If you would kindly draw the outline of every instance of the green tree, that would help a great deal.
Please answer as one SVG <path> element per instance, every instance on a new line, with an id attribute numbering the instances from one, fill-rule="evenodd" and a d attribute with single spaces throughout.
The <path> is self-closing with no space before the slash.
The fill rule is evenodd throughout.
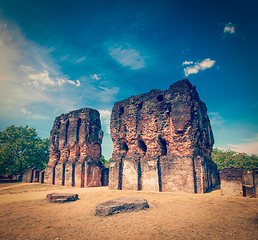
<path id="1" fill-rule="evenodd" d="M 35 128 L 21 127 L 23 126 L 17 127 L 16 128 L 14 125 L 7 127 L 5 131 L 0 131 L 0 174 L 22 174 L 28 169 L 34 167 L 43 170 L 48 163 L 49 155 L 48 149 L 49 139 L 41 139 L 37 134 Z"/>
<path id="2" fill-rule="evenodd" d="M 258 168 L 258 156 L 257 156 L 253 154 L 252 155 L 248 155 L 245 153 L 240 153 L 230 150 L 221 150 L 217 148 L 213 148 L 212 156 L 212 160 L 217 164 L 218 170 L 222 170 L 223 168 L 232 166 L 239 167 L 246 169 L 252 170 L 254 168 Z"/>
<path id="3" fill-rule="evenodd" d="M 110 159 L 106 161 L 105 167 L 108 168 L 109 168 L 111 160 L 113 159 L 111 157 Z"/>
<path id="4" fill-rule="evenodd" d="M 105 160 L 105 158 L 102 154 L 100 160 L 103 165 L 107 168 L 109 168 L 110 163 L 112 159 L 111 157 L 109 160 Z"/>
<path id="5" fill-rule="evenodd" d="M 104 166 L 106 162 L 106 161 L 104 156 L 102 155 L 101 154 L 100 161 Z"/>

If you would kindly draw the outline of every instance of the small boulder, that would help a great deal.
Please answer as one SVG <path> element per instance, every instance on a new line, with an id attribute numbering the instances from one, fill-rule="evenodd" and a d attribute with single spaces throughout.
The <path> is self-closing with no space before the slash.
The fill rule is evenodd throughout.
<path id="1" fill-rule="evenodd" d="M 149 208 L 149 206 L 147 200 L 141 197 L 120 197 L 122 198 L 118 198 L 104 202 L 99 204 L 95 207 L 96 215 L 99 216 L 106 216 L 129 211 L 140 210 L 144 209 Z"/>
<path id="2" fill-rule="evenodd" d="M 78 194 L 66 193 L 50 193 L 52 194 L 47 194 L 46 199 L 48 199 L 50 203 L 55 202 L 63 203 L 65 202 L 76 201 L 78 198 Z"/>

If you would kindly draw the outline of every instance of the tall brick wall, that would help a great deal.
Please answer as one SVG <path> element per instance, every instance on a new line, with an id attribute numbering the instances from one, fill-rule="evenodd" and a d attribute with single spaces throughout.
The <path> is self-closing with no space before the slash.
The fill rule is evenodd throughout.
<path id="1" fill-rule="evenodd" d="M 258 170 L 257 168 L 252 170 L 246 170 L 236 167 L 226 167 L 220 171 L 221 190 L 221 194 L 227 196 L 239 196 L 250 197 L 254 197 L 258 198 Z"/>
<path id="2" fill-rule="evenodd" d="M 50 155 L 49 162 L 44 172 L 44 183 L 51 184 L 69 186 L 86 187 L 91 186 L 101 186 L 101 164 L 99 161 L 101 154 L 101 146 L 103 134 L 101 130 L 100 116 L 98 111 L 90 108 L 82 108 L 82 109 L 63 114 L 55 119 L 53 127 L 50 134 L 49 151 Z"/>
<path id="3" fill-rule="evenodd" d="M 242 179 L 243 175 L 242 170 L 241 168 L 233 167 L 226 167 L 220 171 L 220 178 L 221 190 L 221 194 L 227 196 L 243 196 L 243 186 Z"/>
<path id="4" fill-rule="evenodd" d="M 152 90 L 148 93 L 130 97 L 120 102 L 116 102 L 112 110 L 111 119 L 111 135 L 114 145 L 112 160 L 110 164 L 109 181 L 109 189 L 116 189 L 141 190 L 152 191 L 202 193 L 218 184 L 217 171 L 216 165 L 211 161 L 211 153 L 214 140 L 205 104 L 200 99 L 193 85 L 187 79 L 171 84 L 169 89 L 163 91 L 157 90 Z"/>

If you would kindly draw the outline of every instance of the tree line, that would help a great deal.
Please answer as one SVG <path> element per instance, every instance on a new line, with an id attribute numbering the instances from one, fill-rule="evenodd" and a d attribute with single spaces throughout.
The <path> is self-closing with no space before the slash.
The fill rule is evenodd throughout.
<path id="1" fill-rule="evenodd" d="M 24 127 L 16 127 L 12 125 L 8 127 L 7 126 L 6 130 L 0 132 L 0 174 L 3 175 L 9 174 L 20 175 L 24 173 L 27 170 L 34 167 L 42 171 L 46 166 L 48 162 L 49 158 L 49 149 L 48 151 L 49 139 L 41 139 L 37 134 L 36 129 L 32 128 Z"/>
<path id="2" fill-rule="evenodd" d="M 3 175 L 9 174 L 20 175 L 24 173 L 27 170 L 34 167 L 40 170 L 44 170 L 49 160 L 49 138 L 41 139 L 37 134 L 36 129 L 32 128 L 24 127 L 16 127 L 12 125 L 8 127 L 4 131 L 0 131 L 0 174 Z M 222 150 L 217 148 L 213 148 L 212 156 L 212 160 L 217 164 L 218 170 L 222 170 L 224 167 L 228 167 L 232 166 L 239 167 L 250 170 L 254 168 L 258 168 L 258 156 L 253 154 L 248 156 L 246 153 L 240 153 L 230 150 Z M 106 160 L 102 154 L 100 160 L 103 165 L 108 168 L 110 163 L 112 159 Z"/>
<path id="3" fill-rule="evenodd" d="M 254 168 L 258 168 L 258 156 L 254 154 L 250 155 L 249 155 L 245 153 L 241 153 L 230 150 L 222 150 L 217 148 L 213 148 L 212 155 L 212 159 L 217 165 L 219 171 L 226 167 L 230 167 L 232 166 L 239 167 L 245 169 L 251 170 Z"/>

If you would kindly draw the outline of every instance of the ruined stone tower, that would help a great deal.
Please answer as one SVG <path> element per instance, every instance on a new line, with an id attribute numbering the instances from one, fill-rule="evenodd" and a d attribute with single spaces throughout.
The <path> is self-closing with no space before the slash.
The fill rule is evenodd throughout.
<path id="1" fill-rule="evenodd" d="M 70 112 L 67 114 L 63 114 L 55 119 L 53 127 L 50 134 L 49 151 L 50 155 L 48 164 L 45 170 L 44 178 L 44 182 L 48 184 L 83 187 L 101 186 L 101 165 L 99 161 L 101 154 L 101 146 L 103 134 L 101 130 L 100 116 L 98 111 L 90 108 L 82 108 L 82 109 Z"/>
<path id="2" fill-rule="evenodd" d="M 130 97 L 120 102 L 116 102 L 113 108 L 111 116 L 111 135 L 114 145 L 114 149 L 110 166 L 109 179 L 109 188 L 113 189 L 176 192 L 203 193 L 218 183 L 216 164 L 212 162 L 211 155 L 212 148 L 214 141 L 205 103 L 201 101 L 193 85 L 187 79 L 171 84 L 169 89 L 163 91 L 157 90 L 152 90 L 148 93 Z"/>

